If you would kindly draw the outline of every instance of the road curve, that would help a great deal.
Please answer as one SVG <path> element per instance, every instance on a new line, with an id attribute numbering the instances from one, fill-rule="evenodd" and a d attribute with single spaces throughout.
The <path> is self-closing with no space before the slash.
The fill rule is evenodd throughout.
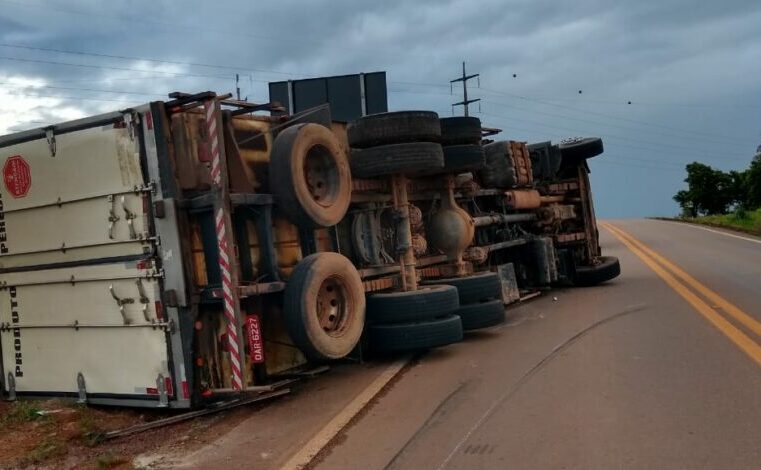
<path id="1" fill-rule="evenodd" d="M 615 280 L 599 287 L 559 290 L 509 310 L 509 324 L 496 329 L 470 335 L 463 343 L 423 355 L 310 465 L 318 469 L 476 469 L 745 468 L 760 468 L 761 457 L 761 368 L 752 351 L 761 351 L 761 337 L 754 329 L 761 331 L 761 243 L 676 223 L 647 220 L 610 221 L 611 229 L 600 228 L 604 253 L 620 257 L 623 274 Z M 698 284 L 691 284 L 671 270 L 679 269 Z"/>

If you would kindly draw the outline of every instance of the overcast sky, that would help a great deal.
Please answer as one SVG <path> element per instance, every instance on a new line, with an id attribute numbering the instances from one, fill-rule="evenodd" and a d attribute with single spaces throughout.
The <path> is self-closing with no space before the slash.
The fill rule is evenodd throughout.
<path id="1" fill-rule="evenodd" d="M 486 125 L 503 129 L 502 138 L 532 142 L 593 135 L 604 137 L 606 153 L 590 161 L 598 216 L 625 217 L 677 214 L 672 195 L 683 186 L 684 164 L 696 159 L 725 170 L 746 168 L 761 140 L 761 2 L 748 0 L 700 1 L 679 0 L 473 1 L 256 0 L 200 1 L 0 0 L 0 134 L 122 108 L 163 97 L 172 90 L 233 92 L 235 72 L 240 73 L 242 93 L 252 101 L 267 101 L 267 82 L 293 78 L 387 70 L 390 109 L 432 109 L 444 116 L 453 114 L 449 104 L 462 96 L 450 96 L 449 80 L 461 72 L 461 62 L 466 60 L 469 73 L 481 73 L 480 88 L 472 82 L 471 97 L 481 98 L 481 105 L 470 108 Z"/>

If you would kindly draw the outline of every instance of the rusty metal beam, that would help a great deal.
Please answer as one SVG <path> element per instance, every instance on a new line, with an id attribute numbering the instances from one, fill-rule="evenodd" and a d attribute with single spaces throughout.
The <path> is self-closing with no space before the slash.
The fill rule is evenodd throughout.
<path id="1" fill-rule="evenodd" d="M 533 221 L 537 220 L 537 214 L 533 213 L 502 214 L 492 214 L 475 217 L 473 219 L 475 227 L 480 227 L 497 224 L 506 223 Z"/>

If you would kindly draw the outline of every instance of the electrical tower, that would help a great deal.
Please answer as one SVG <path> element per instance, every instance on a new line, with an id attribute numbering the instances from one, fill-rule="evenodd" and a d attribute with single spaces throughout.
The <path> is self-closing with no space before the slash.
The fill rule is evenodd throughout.
<path id="1" fill-rule="evenodd" d="M 463 101 L 452 104 L 452 107 L 457 106 L 463 106 L 464 110 L 464 115 L 469 117 L 469 110 L 468 105 L 475 102 L 479 102 L 481 98 L 473 99 L 468 99 L 468 92 L 467 81 L 474 78 L 478 79 L 478 85 L 480 88 L 480 74 L 467 75 L 466 70 L 465 62 L 463 60 L 462 67 L 462 76 L 456 79 L 450 80 L 450 94 L 452 91 L 452 85 L 456 82 L 462 82 L 463 86 Z"/>

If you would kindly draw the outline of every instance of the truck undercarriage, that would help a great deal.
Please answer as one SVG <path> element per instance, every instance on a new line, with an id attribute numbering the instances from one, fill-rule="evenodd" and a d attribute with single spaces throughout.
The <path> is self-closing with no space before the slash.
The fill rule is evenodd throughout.
<path id="1" fill-rule="evenodd" d="M 574 139 L 559 144 L 488 140 L 476 118 L 440 118 L 433 112 L 409 111 L 371 115 L 348 124 L 332 122 L 327 106 L 294 115 L 266 116 L 253 113 L 275 109 L 208 93 L 173 95 L 171 100 L 0 138 L 0 160 L 13 162 L 14 190 L 26 183 L 26 192 L 10 191 L 8 175 L 1 194 L 4 250 L 0 256 L 0 379 L 5 397 L 64 396 L 91 403 L 157 407 L 191 408 L 226 395 L 255 390 L 308 362 L 426 349 L 460 341 L 464 331 L 496 325 L 505 320 L 505 305 L 555 285 L 594 285 L 619 275 L 618 261 L 600 254 L 586 160 L 603 152 L 601 139 Z"/>

